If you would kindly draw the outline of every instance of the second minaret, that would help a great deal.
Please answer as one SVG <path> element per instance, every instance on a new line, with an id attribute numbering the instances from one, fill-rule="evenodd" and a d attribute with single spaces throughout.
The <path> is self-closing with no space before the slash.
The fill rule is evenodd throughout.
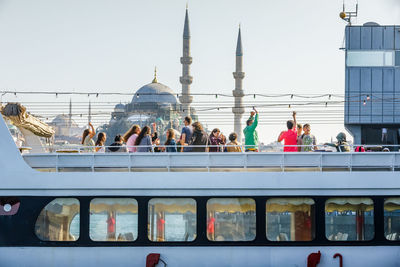
<path id="1" fill-rule="evenodd" d="M 180 82 L 182 85 L 182 94 L 179 99 L 182 105 L 182 112 L 183 116 L 190 116 L 191 114 L 190 106 L 192 102 L 193 98 L 190 94 L 190 85 L 192 82 L 193 78 L 190 74 L 190 65 L 192 62 L 192 58 L 190 54 L 190 33 L 188 13 L 188 9 L 186 8 L 185 20 L 183 36 L 183 55 L 180 59 L 182 66 L 182 75 L 180 78 Z"/>
<path id="2" fill-rule="evenodd" d="M 233 71 L 233 76 L 235 80 L 235 90 L 233 90 L 233 94 L 235 101 L 232 111 L 234 115 L 234 132 L 236 132 L 238 136 L 238 139 L 241 143 L 242 139 L 242 124 L 241 122 L 244 111 L 243 102 L 244 93 L 243 88 L 243 78 L 245 77 L 245 73 L 243 71 L 243 54 L 241 36 L 241 30 L 239 25 L 239 30 L 237 42 L 236 53 L 236 68 L 234 73 Z"/>

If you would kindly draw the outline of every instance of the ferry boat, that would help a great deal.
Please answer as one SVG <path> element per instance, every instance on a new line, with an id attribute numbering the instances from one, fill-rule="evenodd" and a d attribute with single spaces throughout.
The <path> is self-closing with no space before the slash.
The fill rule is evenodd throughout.
<path id="1" fill-rule="evenodd" d="M 0 117 L 0 266 L 108 266 L 284 266 L 328 267 L 333 266 L 400 266 L 400 152 L 378 152 L 358 153 L 324 152 L 158 153 L 72 153 L 46 152 L 37 147 L 29 153 L 20 154 L 2 116 Z M 365 131 L 365 121 L 377 123 L 394 134 L 397 129 L 380 115 L 372 113 L 383 109 L 382 101 L 378 108 L 361 105 L 362 101 L 382 99 L 382 91 L 392 91 L 399 86 L 399 69 L 400 31 L 398 26 L 378 27 L 374 24 L 367 24 L 365 29 L 346 27 L 346 47 L 355 50 L 347 52 L 347 74 L 346 90 L 351 92 L 345 103 L 345 124 L 356 133 L 381 131 L 373 125 Z M 244 75 L 241 69 L 241 42 L 238 41 L 236 57 L 239 64 L 234 75 L 239 86 Z M 366 94 L 361 84 L 385 87 L 377 93 Z M 192 59 L 187 52 L 180 60 L 187 70 Z M 384 108 L 393 122 L 395 104 Z M 189 45 L 189 28 L 185 26 L 184 37 Z M 341 17 L 350 21 L 352 13 L 342 13 Z M 26 130 L 26 140 L 35 141 Z M 190 76 L 185 76 L 184 84 L 191 82 Z M 239 96 L 244 92 L 238 89 L 235 94 Z M 370 81 L 362 83 L 361 76 Z M 368 135 L 358 134 L 360 140 Z M 381 39 L 372 43 L 372 37 Z M 362 112 L 371 118 L 360 116 Z M 368 44 L 361 46 L 361 40 Z"/>
<path id="2" fill-rule="evenodd" d="M 398 172 L 400 168 L 400 152 L 338 153 L 271 153 L 37 153 L 21 155 L 0 115 L 0 158 L 1 176 L 0 199 L 0 250 L 1 266 L 220 266 L 400 266 L 400 183 Z"/>

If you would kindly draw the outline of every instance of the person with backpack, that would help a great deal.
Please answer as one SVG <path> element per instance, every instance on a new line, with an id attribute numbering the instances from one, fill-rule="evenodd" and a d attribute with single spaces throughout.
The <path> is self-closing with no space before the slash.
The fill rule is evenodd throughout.
<path id="1" fill-rule="evenodd" d="M 126 146 L 123 145 L 123 141 L 121 135 L 116 135 L 114 139 L 114 143 L 112 143 L 108 148 L 107 146 L 106 152 L 126 152 L 128 151 Z"/>
<path id="2" fill-rule="evenodd" d="M 204 131 L 202 126 L 200 122 L 196 122 L 192 124 L 193 130 L 194 128 L 193 134 L 189 143 L 189 144 L 192 148 L 191 152 L 208 152 L 208 147 L 209 139 L 206 132 Z"/>
<path id="3" fill-rule="evenodd" d="M 346 134 L 342 132 L 341 132 L 336 136 L 337 142 L 335 143 L 325 143 L 324 145 L 332 147 L 335 147 L 337 152 L 350 152 L 350 145 L 347 143 L 346 138 Z"/>

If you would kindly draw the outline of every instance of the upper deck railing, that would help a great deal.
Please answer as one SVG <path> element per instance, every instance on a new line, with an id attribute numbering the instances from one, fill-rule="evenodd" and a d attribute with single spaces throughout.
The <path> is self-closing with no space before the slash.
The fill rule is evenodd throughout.
<path id="1" fill-rule="evenodd" d="M 132 172 L 141 171 L 185 171 L 189 172 L 194 171 L 277 171 L 283 172 L 288 171 L 395 171 L 400 170 L 400 152 L 390 152 L 386 153 L 380 152 L 351 153 L 323 152 L 298 152 L 286 153 L 282 152 L 232 153 L 205 152 L 179 153 L 137 153 L 60 153 L 24 154 L 23 156 L 28 165 L 37 170 L 62 172 L 69 171 L 107 171 L 111 172 L 118 171 Z"/>

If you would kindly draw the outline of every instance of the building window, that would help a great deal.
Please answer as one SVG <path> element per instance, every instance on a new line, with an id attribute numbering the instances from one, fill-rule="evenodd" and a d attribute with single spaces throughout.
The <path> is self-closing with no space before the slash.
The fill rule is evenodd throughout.
<path id="1" fill-rule="evenodd" d="M 268 240 L 273 241 L 310 241 L 314 239 L 315 235 L 314 221 L 315 203 L 313 199 L 309 198 L 270 198 L 266 203 L 266 224 L 267 228 L 266 231 Z"/>
<path id="2" fill-rule="evenodd" d="M 392 241 L 396 240 L 400 240 L 400 198 L 387 198 L 384 203 L 384 226 L 385 236 L 387 240 L 391 240 Z"/>
<path id="3" fill-rule="evenodd" d="M 95 198 L 90 203 L 90 223 L 89 230 L 90 238 L 94 241 L 116 241 L 120 242 L 129 241 L 133 241 L 137 239 L 138 231 L 138 204 L 136 200 L 131 198 Z"/>
<path id="4" fill-rule="evenodd" d="M 80 205 L 78 200 L 74 198 L 56 198 L 44 207 L 41 212 L 36 221 L 35 228 L 35 234 L 40 240 L 47 241 L 75 241 L 79 238 L 80 232 Z"/>
<path id="5" fill-rule="evenodd" d="M 374 212 L 373 201 L 369 198 L 344 197 L 342 198 L 331 198 L 326 201 L 325 206 L 325 224 L 326 238 L 331 241 L 361 241 L 372 240 L 374 236 Z"/>
<path id="6" fill-rule="evenodd" d="M 347 51 L 346 65 L 349 67 L 386 67 L 395 66 L 395 51 Z"/>
<path id="7" fill-rule="evenodd" d="M 251 241 L 255 239 L 256 235 L 256 205 L 254 199 L 248 198 L 213 198 L 208 200 L 207 205 L 207 238 L 211 241 Z"/>
<path id="8" fill-rule="evenodd" d="M 196 237 L 196 200 L 189 198 L 152 198 L 148 204 L 148 237 L 150 241 L 161 242 L 169 242 L 173 241 L 178 242 L 193 241 Z"/>

